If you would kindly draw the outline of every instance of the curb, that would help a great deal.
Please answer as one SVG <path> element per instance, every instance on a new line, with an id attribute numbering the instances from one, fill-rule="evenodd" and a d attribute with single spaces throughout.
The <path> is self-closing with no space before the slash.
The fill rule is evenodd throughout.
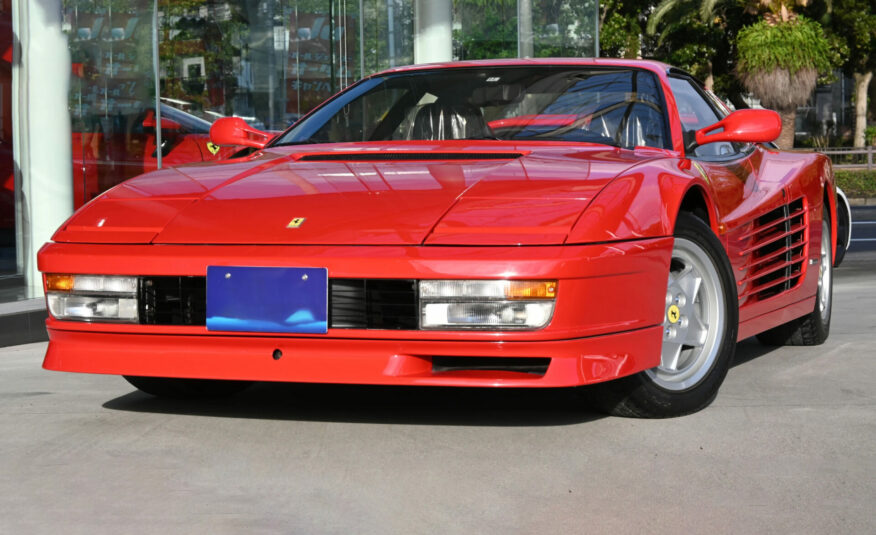
<path id="1" fill-rule="evenodd" d="M 876 206 L 876 198 L 848 198 L 850 206 Z"/>
<path id="2" fill-rule="evenodd" d="M 48 340 L 45 324 L 47 313 L 44 299 L 40 298 L 0 304 L 0 347 L 4 347 L 35 342 L 43 342 Z"/>

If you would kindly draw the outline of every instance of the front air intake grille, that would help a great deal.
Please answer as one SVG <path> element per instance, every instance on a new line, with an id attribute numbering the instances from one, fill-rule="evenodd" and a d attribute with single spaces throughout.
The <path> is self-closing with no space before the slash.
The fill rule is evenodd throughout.
<path id="1" fill-rule="evenodd" d="M 740 298 L 763 300 L 786 292 L 797 286 L 800 281 L 807 252 L 807 221 L 803 199 L 797 199 L 767 213 L 753 221 L 750 229 L 742 235 L 743 245 L 742 255 L 746 256 L 747 275 L 740 281 Z"/>
<path id="2" fill-rule="evenodd" d="M 330 279 L 329 284 L 329 324 L 333 328 L 412 330 L 419 327 L 418 314 L 417 283 L 413 280 L 379 279 Z"/>
<path id="3" fill-rule="evenodd" d="M 351 153 L 306 154 L 297 158 L 297 161 L 306 162 L 331 161 L 356 162 L 387 161 L 424 161 L 447 160 L 509 160 L 521 157 L 522 153 L 512 152 L 380 152 L 355 152 Z"/>
<path id="4" fill-rule="evenodd" d="M 154 325 L 206 325 L 206 277 L 153 276 L 140 278 L 138 302 L 140 323 Z"/>
<path id="5" fill-rule="evenodd" d="M 413 280 L 381 279 L 329 279 L 329 324 L 330 328 L 363 329 L 414 330 L 419 326 L 418 316 L 417 283 Z M 159 325 L 191 325 L 201 326 L 206 324 L 206 277 L 149 276 L 140 278 L 139 303 L 140 324 Z"/>
<path id="6" fill-rule="evenodd" d="M 551 358 L 529 357 L 469 357 L 447 356 L 433 356 L 432 361 L 432 369 L 434 373 L 441 373 L 465 371 L 501 371 L 523 373 L 538 376 L 544 376 L 550 364 Z"/>

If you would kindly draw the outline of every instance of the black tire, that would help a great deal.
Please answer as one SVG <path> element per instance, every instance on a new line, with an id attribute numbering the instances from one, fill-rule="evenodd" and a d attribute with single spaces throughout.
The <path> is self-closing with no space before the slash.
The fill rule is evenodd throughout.
<path id="1" fill-rule="evenodd" d="M 849 236 L 851 219 L 846 205 L 838 196 L 837 203 L 837 235 L 836 256 L 833 263 L 833 267 L 839 267 L 841 264 L 847 251 L 846 246 Z"/>
<path id="2" fill-rule="evenodd" d="M 675 229 L 675 242 L 668 284 L 661 365 L 628 377 L 584 388 L 591 403 L 612 415 L 642 418 L 663 418 L 680 416 L 701 410 L 713 401 L 734 357 L 738 327 L 738 301 L 731 266 L 722 245 L 709 226 L 697 217 L 684 212 L 679 214 Z M 686 276 L 697 276 L 696 270 L 703 270 L 703 275 L 689 303 L 676 290 L 681 288 Z M 700 346 L 683 344 L 691 338 L 704 341 Z"/>
<path id="3" fill-rule="evenodd" d="M 171 378 L 134 376 L 123 376 L 127 381 L 138 389 L 153 396 L 177 399 L 202 399 L 226 397 L 241 391 L 252 384 L 248 381 L 239 381 Z"/>
<path id="4" fill-rule="evenodd" d="M 757 335 L 757 339 L 764 345 L 773 346 L 791 345 L 796 346 L 808 346 L 819 345 L 825 342 L 829 336 L 832 307 L 833 262 L 831 256 L 831 250 L 829 238 L 831 230 L 831 223 L 828 215 L 825 211 L 822 223 L 822 236 L 828 236 L 826 247 L 820 244 L 822 248 L 818 274 L 819 280 L 814 311 L 804 316 L 791 321 Z"/>

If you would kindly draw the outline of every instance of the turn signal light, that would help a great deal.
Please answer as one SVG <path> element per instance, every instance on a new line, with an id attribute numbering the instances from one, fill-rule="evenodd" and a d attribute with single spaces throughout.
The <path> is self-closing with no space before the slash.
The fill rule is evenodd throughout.
<path id="1" fill-rule="evenodd" d="M 506 293 L 508 299 L 552 299 L 556 298 L 557 288 L 557 281 L 510 281 Z"/>
<path id="2" fill-rule="evenodd" d="M 46 291 L 69 292 L 73 290 L 74 286 L 74 276 L 67 274 L 45 274 L 46 284 Z"/>

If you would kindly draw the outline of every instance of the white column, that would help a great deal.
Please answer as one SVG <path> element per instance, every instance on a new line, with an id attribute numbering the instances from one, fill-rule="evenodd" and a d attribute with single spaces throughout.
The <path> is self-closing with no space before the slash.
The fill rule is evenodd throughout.
<path id="1" fill-rule="evenodd" d="M 532 7 L 531 0 L 518 0 L 518 57 L 525 58 L 531 58 L 534 54 L 533 29 L 532 24 Z"/>
<path id="2" fill-rule="evenodd" d="M 446 62 L 452 60 L 452 14 L 451 10 L 452 0 L 415 0 L 414 5 L 414 63 Z"/>
<path id="3" fill-rule="evenodd" d="M 73 202 L 71 138 L 70 116 L 68 109 L 68 92 L 71 69 L 67 38 L 62 31 L 62 0 L 14 0 L 14 32 L 20 43 L 13 65 L 13 122 L 14 158 L 21 186 L 21 194 L 17 203 L 20 225 L 18 230 L 21 265 L 26 284 L 41 293 L 41 278 L 36 265 L 36 255 L 39 249 L 72 212 Z"/>

